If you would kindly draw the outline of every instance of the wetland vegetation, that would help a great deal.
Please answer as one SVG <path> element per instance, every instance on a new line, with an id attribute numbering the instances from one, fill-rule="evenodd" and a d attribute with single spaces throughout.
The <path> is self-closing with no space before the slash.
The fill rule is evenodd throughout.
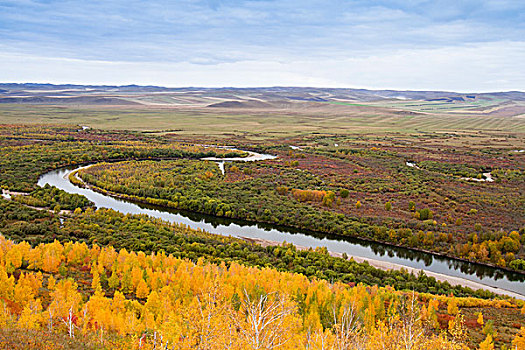
<path id="1" fill-rule="evenodd" d="M 38 187 L 35 182 L 43 172 L 67 166 L 95 164 L 78 172 L 79 178 L 94 188 L 147 203 L 220 217 L 310 230 L 329 235 L 356 237 L 428 251 L 518 271 L 524 271 L 524 163 L 522 154 L 511 150 L 524 148 L 512 134 L 438 134 L 434 133 L 400 134 L 310 134 L 280 137 L 269 135 L 244 138 L 237 135 L 205 136 L 88 129 L 75 126 L 5 125 L 0 128 L 0 184 L 12 197 L 0 200 L 0 232 L 6 238 L 48 251 L 42 266 L 33 264 L 28 250 L 4 241 L 4 256 L 13 249 L 21 251 L 21 265 L 3 260 L 6 277 L 22 285 L 21 276 L 43 275 L 43 311 L 50 307 L 55 291 L 47 286 L 51 277 L 63 284 L 71 277 L 84 301 L 99 297 L 101 289 L 105 298 L 125 298 L 128 308 L 146 304 L 163 288 L 150 277 L 145 277 L 146 286 L 125 286 L 114 281 L 125 278 L 125 271 L 109 263 L 102 269 L 92 269 L 93 261 L 76 264 L 54 247 L 72 247 L 70 241 L 87 245 L 74 250 L 106 248 L 116 252 L 142 252 L 148 256 L 158 254 L 212 269 L 218 266 L 229 271 L 245 265 L 253 276 L 269 269 L 291 274 L 352 291 L 368 286 L 391 292 L 395 301 L 414 290 L 419 304 L 433 303 L 432 325 L 425 333 L 438 335 L 442 330 L 452 331 L 447 321 L 459 319 L 453 304 L 459 304 L 463 332 L 468 332 L 468 345 L 473 346 L 489 339 L 499 346 L 521 341 L 517 332 L 525 323 L 520 315 L 522 301 L 502 300 L 489 292 L 451 285 L 420 274 L 375 269 L 368 264 L 330 256 L 325 248 L 300 250 L 289 244 L 264 247 L 238 238 L 220 236 L 142 215 L 125 215 L 109 209 L 94 209 L 90 200 L 49 186 Z M 11 310 L 2 319 L 9 332 L 16 332 L 15 322 L 32 322 L 38 335 L 40 322 L 30 304 L 18 303 L 7 289 L 2 297 Z M 273 154 L 278 158 L 257 162 L 225 162 L 223 174 L 215 162 L 197 160 L 206 157 L 246 157 L 246 152 L 210 147 L 205 144 L 231 145 L 237 148 Z M 121 341 L 117 324 L 106 324 L 107 342 Z M 330 323 L 320 308 L 320 329 L 336 333 L 337 321 Z M 490 171 L 495 182 L 469 182 L 462 177 L 478 178 Z M 478 326 L 479 311 L 488 316 L 491 328 Z M 479 139 L 497 141 L 499 146 L 483 147 Z M 298 311 L 297 317 L 316 318 L 309 311 Z M 145 321 L 147 309 L 141 309 L 137 320 Z M 379 313 L 373 324 L 390 319 Z M 368 306 L 358 307 L 364 321 Z M 293 299 L 300 310 L 302 299 Z M 153 338 L 148 335 L 146 344 L 152 344 Z M 496 310 L 502 309 L 505 315 L 500 317 Z M 88 314 L 93 320 L 103 316 Z M 165 338 L 174 335 L 164 330 Z M 236 298 L 246 301 L 238 292 Z"/>

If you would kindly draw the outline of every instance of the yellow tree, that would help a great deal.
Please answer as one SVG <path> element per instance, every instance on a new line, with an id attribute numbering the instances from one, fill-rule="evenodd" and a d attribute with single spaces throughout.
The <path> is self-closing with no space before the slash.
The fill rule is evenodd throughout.
<path id="1" fill-rule="evenodd" d="M 70 279 L 60 280 L 56 285 L 54 290 L 51 294 L 51 302 L 48 308 L 48 312 L 51 325 L 55 316 L 62 319 L 66 325 L 70 337 L 74 337 L 74 327 L 73 322 L 74 314 L 80 310 L 81 306 L 82 298 L 81 294 L 77 290 L 77 285 L 73 280 Z"/>
<path id="2" fill-rule="evenodd" d="M 118 313 L 125 313 L 126 309 L 125 301 L 127 300 L 125 298 L 122 292 L 116 291 L 114 294 L 113 299 L 111 303 L 111 308 L 113 312 Z"/>
<path id="3" fill-rule="evenodd" d="M 399 312 L 400 316 L 400 334 L 402 343 L 407 350 L 416 349 L 423 337 L 424 331 L 416 295 L 413 291 L 412 294 L 405 299 L 403 299 L 402 307 Z"/>
<path id="4" fill-rule="evenodd" d="M 520 331 L 516 336 L 512 342 L 512 346 L 517 350 L 525 350 L 525 327 L 521 327 Z"/>
<path id="5" fill-rule="evenodd" d="M 139 284 L 142 279 L 143 281 L 143 273 L 142 269 L 137 266 L 133 266 L 132 270 L 131 271 L 131 279 L 133 286 L 135 290 L 137 289 Z"/>
<path id="6" fill-rule="evenodd" d="M 100 276 L 97 269 L 95 268 L 93 269 L 92 267 L 92 281 L 91 286 L 93 290 L 97 290 L 97 289 L 101 288 L 100 281 Z"/>
<path id="7" fill-rule="evenodd" d="M 87 261 L 89 261 L 89 255 L 90 251 L 86 243 L 82 242 L 83 243 L 76 242 L 74 243 L 66 243 L 64 247 L 64 252 L 66 256 L 66 261 L 68 265 L 83 265 Z"/>
<path id="8" fill-rule="evenodd" d="M 467 334 L 464 325 L 464 316 L 461 314 L 456 314 L 458 315 L 451 320 L 450 319 L 449 324 L 448 331 L 451 336 L 453 340 L 459 343 L 463 342 L 467 336 Z"/>
<path id="9" fill-rule="evenodd" d="M 142 299 L 147 298 L 149 294 L 149 289 L 147 285 L 147 284 L 143 278 L 142 277 L 138 283 L 136 293 L 137 298 Z"/>
<path id="10" fill-rule="evenodd" d="M 494 346 L 492 338 L 493 337 L 489 334 L 486 338 L 481 344 L 480 342 L 479 350 L 494 350 Z"/>
<path id="11" fill-rule="evenodd" d="M 449 315 L 457 315 L 459 311 L 457 304 L 457 301 L 455 297 L 450 297 L 447 304 L 447 311 Z"/>
<path id="12" fill-rule="evenodd" d="M 32 249 L 28 252 L 27 257 L 28 265 L 28 269 L 37 270 L 42 269 L 43 264 L 42 260 L 41 247 L 37 247 L 34 249 Z"/>
<path id="13" fill-rule="evenodd" d="M 189 338 L 187 342 L 195 348 L 202 349 L 214 349 L 225 348 L 227 344 L 231 344 L 234 340 L 230 337 L 233 331 L 229 317 L 231 311 L 226 301 L 222 288 L 218 283 L 214 283 L 203 291 L 197 294 L 189 304 L 184 309 L 182 322 Z"/>
<path id="14" fill-rule="evenodd" d="M 97 289 L 86 304 L 85 315 L 93 329 L 97 329 L 100 333 L 101 340 L 105 331 L 112 327 L 112 320 L 111 303 L 110 299 L 106 298 L 103 293 L 101 289 Z"/>
<path id="15" fill-rule="evenodd" d="M 333 319 L 333 332 L 335 337 L 332 346 L 335 349 L 342 350 L 352 348 L 359 348 L 362 344 L 363 339 L 362 336 L 364 332 L 363 326 L 358 317 L 357 309 L 354 302 L 341 308 L 338 315 L 334 306 L 332 311 Z M 372 329 L 373 325 L 369 321 L 369 325 L 368 329 Z M 365 318 L 369 309 L 365 310 Z"/>
<path id="16" fill-rule="evenodd" d="M 56 283 L 56 281 L 52 274 L 48 279 L 48 283 L 47 288 L 50 290 L 54 290 Z"/>
<path id="17" fill-rule="evenodd" d="M 120 279 L 117 273 L 115 268 L 114 267 L 112 273 L 108 281 L 108 285 L 111 289 L 115 290 L 119 287 L 120 283 Z"/>
<path id="18" fill-rule="evenodd" d="M 434 298 L 429 300 L 427 311 L 427 321 L 430 327 L 435 328 L 433 329 L 438 329 L 439 325 L 437 316 L 437 312 L 439 307 L 439 301 Z"/>
<path id="19" fill-rule="evenodd" d="M 10 300 L 12 300 L 14 294 L 15 280 L 13 276 L 8 277 L 6 270 L 5 270 L 4 266 L 0 265 L 0 299 L 3 298 Z"/>
<path id="20" fill-rule="evenodd" d="M 244 298 L 241 303 L 241 313 L 236 313 L 233 322 L 240 331 L 242 338 L 254 349 L 272 349 L 281 347 L 289 341 L 292 334 L 291 330 L 298 326 L 298 320 L 295 314 L 295 306 L 286 296 L 274 294 L 273 295 L 263 294 L 257 297 L 251 297 L 245 289 L 244 294 Z"/>
<path id="21" fill-rule="evenodd" d="M 478 315 L 477 322 L 480 326 L 483 326 L 484 322 L 483 315 L 481 311 L 480 311 Z"/>
<path id="22" fill-rule="evenodd" d="M 131 270 L 127 268 L 123 272 L 123 274 L 121 280 L 121 285 L 120 290 L 125 293 L 131 293 L 134 289 L 133 290 L 133 285 L 131 277 Z"/>
<path id="23" fill-rule="evenodd" d="M 0 329 L 4 328 L 9 324 L 12 322 L 12 318 L 13 318 L 10 311 L 7 306 L 5 302 L 0 298 Z"/>
<path id="24" fill-rule="evenodd" d="M 309 350 L 329 350 L 327 349 L 333 350 L 334 348 L 333 344 L 335 343 L 335 338 L 333 334 L 330 329 L 323 330 L 321 326 L 321 328 L 315 329 L 312 333 L 311 329 L 307 331 L 305 337 L 306 337 L 305 342 L 305 348 Z"/>
<path id="25" fill-rule="evenodd" d="M 143 318 L 146 322 L 146 328 L 155 328 L 156 324 L 156 321 L 161 321 L 163 317 L 162 316 L 164 310 L 162 301 L 158 293 L 154 290 L 147 296 L 147 300 L 144 306 L 144 313 Z"/>
<path id="26" fill-rule="evenodd" d="M 20 276 L 14 289 L 14 301 L 19 307 L 24 308 L 28 303 L 34 299 L 34 295 L 42 285 L 42 276 L 43 275 L 39 274 L 40 278 L 35 275 L 31 275 L 22 273 Z"/>
<path id="27" fill-rule="evenodd" d="M 58 269 L 63 259 L 64 259 L 63 252 L 64 249 L 60 242 L 56 241 L 50 244 L 46 244 L 42 252 L 42 269 L 46 272 L 50 273 L 54 273 L 58 272 Z"/>
<path id="28" fill-rule="evenodd" d="M 33 301 L 25 306 L 18 320 L 17 325 L 22 328 L 29 329 L 40 329 L 40 323 L 41 317 L 40 313 L 42 309 L 41 305 L 40 300 L 35 300 L 37 301 Z"/>
<path id="29" fill-rule="evenodd" d="M 21 250 L 16 247 L 18 246 L 13 246 L 7 253 L 5 257 L 5 266 L 8 273 L 12 273 L 18 268 L 22 265 L 22 254 Z"/>

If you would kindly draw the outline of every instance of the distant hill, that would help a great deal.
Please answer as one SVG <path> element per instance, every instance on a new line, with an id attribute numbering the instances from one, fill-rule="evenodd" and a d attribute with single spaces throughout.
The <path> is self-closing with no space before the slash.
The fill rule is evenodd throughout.
<path id="1" fill-rule="evenodd" d="M 219 108 L 260 108 L 271 107 L 271 105 L 267 103 L 259 101 L 250 100 L 248 101 L 227 101 L 216 103 L 209 105 L 208 106 L 208 107 Z"/>
<path id="2" fill-rule="evenodd" d="M 68 97 L 57 97 L 35 96 L 30 96 L 28 97 L 8 97 L 0 98 L 0 103 L 16 103 L 39 104 L 76 104 L 101 105 L 137 105 L 138 103 L 119 98 L 90 96 Z"/>
<path id="3" fill-rule="evenodd" d="M 525 113 L 525 92 L 516 91 L 484 93 L 461 93 L 441 91 L 409 91 L 336 88 L 296 87 L 222 88 L 201 88 L 197 87 L 171 88 L 156 86 L 127 85 L 123 86 L 109 85 L 84 85 L 64 84 L 60 85 L 27 83 L 23 84 L 5 83 L 0 85 L 0 103 L 42 105 L 65 105 L 150 106 L 243 109 L 337 108 L 342 106 L 367 107 L 394 109 L 394 113 L 409 111 L 408 113 L 426 113 L 438 110 L 446 113 L 464 111 L 479 113 L 491 113 L 504 107 L 504 115 L 520 115 Z M 422 103 L 409 104 L 410 101 L 422 101 Z M 427 108 L 429 103 L 439 107 Z"/>

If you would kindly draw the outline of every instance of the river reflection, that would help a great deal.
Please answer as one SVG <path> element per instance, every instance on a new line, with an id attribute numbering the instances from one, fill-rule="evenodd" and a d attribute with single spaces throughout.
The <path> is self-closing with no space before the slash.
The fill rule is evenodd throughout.
<path id="1" fill-rule="evenodd" d="M 525 294 L 525 275 L 476 264 L 407 249 L 354 238 L 323 234 L 302 229 L 296 229 L 275 225 L 255 223 L 234 219 L 222 218 L 201 214 L 136 203 L 107 196 L 88 189 L 80 188 L 72 184 L 66 177 L 72 170 L 60 169 L 45 174 L 39 179 L 38 183 L 41 187 L 48 183 L 70 193 L 82 194 L 95 203 L 97 208 L 103 207 L 112 209 L 127 214 L 145 214 L 168 221 L 185 224 L 192 228 L 205 230 L 217 234 L 239 237 L 257 238 L 281 242 L 287 242 L 306 247 L 325 247 L 330 251 L 379 260 L 462 278 L 515 292 L 521 294 Z"/>

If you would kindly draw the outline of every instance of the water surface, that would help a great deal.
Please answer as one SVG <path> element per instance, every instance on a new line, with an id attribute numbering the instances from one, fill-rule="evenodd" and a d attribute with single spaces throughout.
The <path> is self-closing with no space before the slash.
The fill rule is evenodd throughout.
<path id="1" fill-rule="evenodd" d="M 145 214 L 171 222 L 183 223 L 194 229 L 198 228 L 209 232 L 228 236 L 256 238 L 282 242 L 286 242 L 308 247 L 325 247 L 332 252 L 346 253 L 350 256 L 357 256 L 379 260 L 462 278 L 525 295 L 525 275 L 486 266 L 461 261 L 449 258 L 435 256 L 431 254 L 347 237 L 336 237 L 303 230 L 298 230 L 266 224 L 261 224 L 188 212 L 184 212 L 166 208 L 140 204 L 108 196 L 89 189 L 77 187 L 70 182 L 67 175 L 75 170 L 69 169 L 59 169 L 47 173 L 40 177 L 37 185 L 42 186 L 49 184 L 68 192 L 83 195 L 93 202 L 97 208 L 109 208 L 127 214 Z"/>

